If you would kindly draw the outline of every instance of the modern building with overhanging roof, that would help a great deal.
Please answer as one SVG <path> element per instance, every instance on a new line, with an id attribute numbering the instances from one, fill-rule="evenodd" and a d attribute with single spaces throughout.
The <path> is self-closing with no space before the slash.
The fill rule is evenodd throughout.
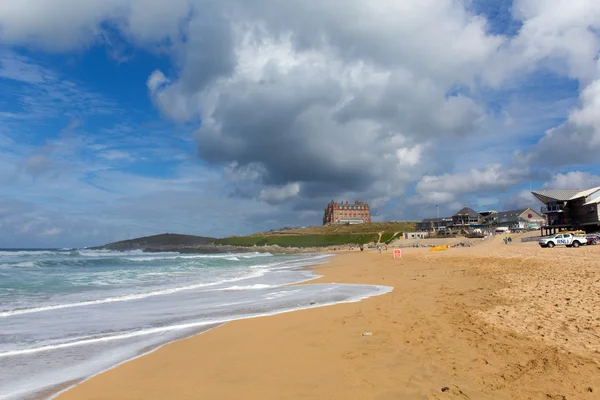
<path id="1" fill-rule="evenodd" d="M 556 233 L 562 230 L 575 229 L 581 229 L 587 232 L 592 232 L 600 230 L 600 212 L 599 208 L 600 198 L 600 187 L 596 187 L 591 189 L 581 190 L 543 190 L 531 192 L 533 195 L 545 205 L 541 209 L 542 214 L 546 215 L 547 221 L 541 230 L 543 235 Z"/>

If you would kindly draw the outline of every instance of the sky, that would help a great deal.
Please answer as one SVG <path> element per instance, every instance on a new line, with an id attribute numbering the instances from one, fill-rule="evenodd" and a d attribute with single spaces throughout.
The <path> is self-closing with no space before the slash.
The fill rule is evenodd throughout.
<path id="1" fill-rule="evenodd" d="M 251 0 L 32 0 L 22 1 L 0 0 L 0 247 L 79 247 L 165 232 L 223 237 L 289 226 L 320 225 L 325 204 L 331 200 L 369 201 L 375 221 L 420 219 L 453 213 L 466 206 L 481 210 L 504 210 L 542 206 L 530 193 L 531 189 L 582 189 L 600 185 L 600 4 L 597 0 Z"/>

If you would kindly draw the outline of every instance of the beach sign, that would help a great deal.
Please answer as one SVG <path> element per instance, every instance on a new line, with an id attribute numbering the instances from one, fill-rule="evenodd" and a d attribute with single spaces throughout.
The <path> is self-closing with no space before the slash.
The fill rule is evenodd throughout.
<path id="1" fill-rule="evenodd" d="M 393 258 L 401 258 L 401 249 L 393 249 Z"/>

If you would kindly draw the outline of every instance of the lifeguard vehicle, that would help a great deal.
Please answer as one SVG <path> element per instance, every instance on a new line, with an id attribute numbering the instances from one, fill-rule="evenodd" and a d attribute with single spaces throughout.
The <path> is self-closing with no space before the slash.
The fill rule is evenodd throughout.
<path id="1" fill-rule="evenodd" d="M 567 247 L 578 247 L 587 244 L 587 238 L 583 235 L 568 233 L 561 233 L 547 237 L 539 239 L 539 245 L 544 248 L 552 248 L 556 246 L 563 245 Z"/>

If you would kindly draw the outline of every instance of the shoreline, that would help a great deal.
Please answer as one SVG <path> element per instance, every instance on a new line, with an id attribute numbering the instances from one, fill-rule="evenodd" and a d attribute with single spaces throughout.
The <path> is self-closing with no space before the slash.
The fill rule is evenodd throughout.
<path id="1" fill-rule="evenodd" d="M 248 316 L 229 321 L 215 322 L 213 326 L 208 329 L 192 334 L 188 336 L 175 339 L 125 360 L 85 378 L 62 384 L 58 384 L 41 392 L 35 394 L 30 399 L 55 399 L 59 398 L 64 394 L 98 376 L 108 372 L 125 364 L 149 355 L 171 344 L 199 336 L 215 329 L 234 322 L 275 316 L 300 311 L 332 306 L 340 304 L 356 303 L 372 297 L 388 294 L 394 288 L 390 288 L 389 292 L 372 294 L 355 300 L 350 300 L 318 304 L 310 304 L 306 307 Z M 281 286 L 288 287 L 299 286 L 313 283 L 324 278 L 318 272 L 318 268 L 326 265 L 337 256 L 342 253 L 350 252 L 347 250 L 342 250 L 322 252 L 313 251 L 309 252 L 273 253 L 276 254 L 295 254 L 302 253 L 309 255 L 324 257 L 324 261 L 315 260 L 314 264 L 303 266 L 294 269 L 311 271 L 313 276 L 303 280 L 283 285 Z M 61 388 L 57 393 L 54 388 Z M 372 285 L 381 288 L 381 285 Z"/>
<path id="2" fill-rule="evenodd" d="M 340 252 L 329 263 L 308 267 L 321 277 L 307 284 L 332 282 L 394 286 L 391 293 L 333 307 L 310 308 L 261 318 L 232 321 L 208 332 L 171 343 L 152 353 L 114 368 L 64 392 L 58 399 L 158 399 L 162 398 L 277 399 L 317 398 L 344 399 L 449 398 L 510 399 L 514 398 L 591 399 L 600 389 L 600 352 L 586 344 L 590 334 L 600 333 L 594 324 L 581 334 L 576 329 L 588 315 L 599 315 L 600 302 L 592 300 L 570 308 L 566 307 L 557 315 L 553 304 L 546 305 L 543 293 L 547 280 L 569 295 L 569 303 L 587 299 L 583 284 L 600 289 L 600 265 L 597 248 L 545 250 L 534 244 L 515 244 L 507 247 L 496 241 L 469 248 L 459 248 L 446 252 L 429 252 L 424 249 L 408 249 L 401 259 L 392 259 L 391 252 Z M 569 324 L 568 342 L 560 342 L 560 325 Z M 525 302 L 514 295 L 528 290 L 532 292 Z M 518 319 L 505 319 L 505 315 L 523 315 Z M 560 260 L 571 260 L 572 269 Z M 557 267 L 548 267 L 544 262 L 554 262 Z"/>

